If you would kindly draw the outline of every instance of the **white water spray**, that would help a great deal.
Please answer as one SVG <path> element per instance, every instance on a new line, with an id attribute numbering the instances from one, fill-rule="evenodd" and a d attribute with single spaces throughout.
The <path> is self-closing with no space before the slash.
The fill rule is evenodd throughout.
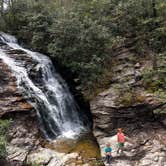
<path id="1" fill-rule="evenodd" d="M 0 49 L 0 57 L 11 69 L 13 73 L 17 80 L 18 87 L 22 92 L 29 100 L 28 101 L 33 105 L 37 112 L 38 118 L 40 122 L 41 128 L 44 134 L 47 139 L 53 139 L 58 136 L 62 137 L 73 138 L 77 136 L 82 132 L 87 130 L 79 116 L 77 104 L 75 102 L 64 80 L 56 73 L 51 61 L 47 56 L 25 49 L 18 45 L 15 37 L 8 35 L 4 33 L 0 33 L 0 43 L 6 44 L 8 48 L 6 49 Z M 13 57 L 12 54 L 17 54 Z M 16 53 L 12 53 L 13 50 Z M 18 52 L 23 51 L 20 53 Z"/>

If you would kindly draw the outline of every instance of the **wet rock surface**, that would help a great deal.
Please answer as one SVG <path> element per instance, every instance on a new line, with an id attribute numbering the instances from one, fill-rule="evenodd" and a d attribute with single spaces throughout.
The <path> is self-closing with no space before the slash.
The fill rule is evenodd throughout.
<path id="1" fill-rule="evenodd" d="M 21 94 L 17 88 L 16 80 L 12 74 L 10 70 L 6 64 L 2 62 L 1 58 L 0 60 L 0 95 L 1 96 L 0 103 L 0 117 L 5 114 L 10 112 L 19 111 L 19 112 L 26 111 L 30 111 L 32 110 L 32 106 L 23 98 Z"/>
<path id="2" fill-rule="evenodd" d="M 39 133 L 38 128 L 36 125 L 35 118 L 33 114 L 32 113 L 27 114 L 15 113 L 15 115 L 10 115 L 11 118 L 12 116 L 12 120 L 8 133 L 8 141 L 7 150 L 8 154 L 7 158 L 10 162 L 14 163 L 12 162 L 20 163 L 21 166 L 25 161 L 29 153 L 39 147 Z"/>

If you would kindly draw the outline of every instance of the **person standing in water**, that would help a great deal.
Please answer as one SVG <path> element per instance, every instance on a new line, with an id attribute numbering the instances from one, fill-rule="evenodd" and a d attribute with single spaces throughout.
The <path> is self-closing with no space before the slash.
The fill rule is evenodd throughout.
<path id="1" fill-rule="evenodd" d="M 105 149 L 104 147 L 104 151 L 106 156 L 106 163 L 109 164 L 111 163 L 111 155 L 112 149 L 110 143 L 107 143 Z"/>
<path id="2" fill-rule="evenodd" d="M 118 144 L 118 148 L 117 152 L 119 155 L 120 152 L 123 153 L 125 140 L 125 136 L 123 132 L 122 133 L 122 128 L 118 128 L 117 138 Z"/>

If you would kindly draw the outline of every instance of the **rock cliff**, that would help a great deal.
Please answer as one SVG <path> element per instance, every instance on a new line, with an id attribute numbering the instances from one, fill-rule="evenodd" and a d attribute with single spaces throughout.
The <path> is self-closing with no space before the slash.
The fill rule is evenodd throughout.
<path id="1" fill-rule="evenodd" d="M 142 78 L 145 71 L 153 68 L 153 64 L 152 60 L 145 57 L 140 57 L 133 54 L 132 49 L 126 48 L 121 48 L 115 55 L 112 61 L 113 65 L 111 68 L 112 72 L 112 78 L 110 82 L 110 87 L 103 92 L 97 95 L 97 97 L 91 101 L 91 110 L 93 115 L 94 125 L 94 134 L 97 138 L 101 149 L 102 154 L 103 152 L 104 145 L 107 141 L 111 143 L 113 147 L 113 165 L 119 165 L 117 166 L 125 165 L 134 166 L 136 165 L 141 166 L 146 165 L 157 166 L 166 164 L 166 160 L 164 156 L 166 155 L 165 146 L 166 133 L 164 123 L 161 124 L 161 122 L 154 113 L 154 109 L 155 110 L 159 108 L 165 110 L 165 102 L 161 101 L 159 97 L 153 93 L 151 93 L 143 86 L 143 82 Z M 126 152 L 124 156 L 117 156 L 116 152 L 117 148 L 117 143 L 115 134 L 118 127 L 125 129 L 124 130 L 125 134 L 135 143 L 131 144 L 126 143 Z M 162 142 L 159 138 L 164 141 Z"/>

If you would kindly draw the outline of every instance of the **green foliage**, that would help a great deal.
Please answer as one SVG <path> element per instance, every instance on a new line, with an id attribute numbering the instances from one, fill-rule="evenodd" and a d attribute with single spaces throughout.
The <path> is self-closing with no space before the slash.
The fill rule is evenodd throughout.
<path id="1" fill-rule="evenodd" d="M 115 103 L 118 107 L 119 105 L 121 106 L 123 105 L 124 107 L 128 107 L 128 106 L 133 104 L 134 100 L 134 94 L 132 90 L 129 86 L 125 86 L 124 88 L 124 85 L 118 84 L 113 84 L 112 89 L 112 94 L 116 95 L 116 101 Z"/>
<path id="2" fill-rule="evenodd" d="M 71 69 L 72 72 L 78 74 L 78 78 L 81 82 L 81 84 L 90 88 L 94 82 L 98 81 L 98 76 L 101 75 L 102 71 L 104 68 L 104 61 L 107 57 L 106 50 L 108 47 L 110 33 L 109 35 L 108 29 L 101 25 L 99 25 L 91 19 L 87 18 L 81 21 L 77 16 L 71 14 L 69 19 L 62 19 L 54 22 L 50 29 L 51 39 L 52 42 L 48 45 L 48 52 L 60 62 L 63 65 Z"/>
<path id="3" fill-rule="evenodd" d="M 133 104 L 133 96 L 132 92 L 125 92 L 119 96 L 119 102 L 125 106 L 129 106 Z"/>
<path id="4" fill-rule="evenodd" d="M 47 17 L 48 14 L 43 12 L 44 13 L 40 13 L 33 16 L 32 15 L 28 16 L 28 33 L 31 34 L 31 43 L 30 43 L 33 47 L 35 49 L 39 51 L 44 52 L 46 51 L 46 48 L 48 40 L 48 28 L 51 23 L 51 19 L 48 15 Z"/>
<path id="5" fill-rule="evenodd" d="M 6 27 L 5 26 L 6 23 L 5 22 L 3 18 L 1 16 L 0 18 L 0 30 L 3 31 L 4 31 Z"/>
<path id="6" fill-rule="evenodd" d="M 157 60 L 157 69 L 153 70 L 153 69 L 145 71 L 144 70 L 143 79 L 143 84 L 145 88 L 149 91 L 154 93 L 161 101 L 161 102 L 165 102 L 166 100 L 166 86 L 165 88 L 166 82 L 166 76 L 165 78 L 166 72 L 166 52 L 162 52 L 164 53 L 159 54 Z"/>
<path id="7" fill-rule="evenodd" d="M 1 136 L 0 137 L 0 158 L 5 156 L 6 154 L 6 141 L 5 137 Z"/>
<path id="8" fill-rule="evenodd" d="M 150 90 L 155 91 L 159 89 L 165 89 L 166 81 L 166 76 L 165 78 L 166 72 L 166 53 L 164 52 L 160 54 L 159 53 L 157 60 L 156 59 L 157 63 L 157 68 L 155 70 L 151 69 L 144 71 L 143 76 L 143 83 L 146 88 Z"/>
<path id="9" fill-rule="evenodd" d="M 130 44 L 135 48 L 135 51 L 141 55 L 149 51 L 154 52 L 158 55 L 165 50 L 166 36 L 166 25 L 165 18 L 166 12 L 165 8 L 166 4 L 164 1 L 160 0 L 147 1 L 143 0 L 97 0 L 82 0 L 78 1 L 70 0 L 58 0 L 54 1 L 50 0 L 42 0 L 38 1 L 26 0 L 14 0 L 5 11 L 0 12 L 2 13 L 3 26 L 0 23 L 0 29 L 2 30 L 6 29 L 18 36 L 18 38 L 29 46 L 36 50 L 47 54 L 53 57 L 59 65 L 69 70 L 79 84 L 80 89 L 88 95 L 88 96 L 92 94 L 96 87 L 102 86 L 101 80 L 106 73 L 111 71 L 110 66 L 112 59 L 113 51 L 118 47 Z M 161 83 L 157 83 L 158 87 Z"/>
<path id="10" fill-rule="evenodd" d="M 10 121 L 8 120 L 0 120 L 0 135 L 5 135 L 7 130 L 8 130 L 10 123 Z"/>
<path id="11" fill-rule="evenodd" d="M 165 89 L 166 80 L 165 76 L 166 70 L 162 71 L 164 70 L 153 71 L 155 70 L 149 70 L 145 72 L 143 76 L 143 83 L 145 87 L 153 92 L 159 89 Z"/>
<path id="12" fill-rule="evenodd" d="M 156 114 L 165 114 L 166 113 L 166 109 L 155 109 L 153 112 Z"/>
<path id="13" fill-rule="evenodd" d="M 34 163 L 30 164 L 30 166 L 39 166 L 41 165 L 37 163 Z"/>
<path id="14" fill-rule="evenodd" d="M 6 153 L 6 141 L 7 137 L 6 139 L 6 134 L 10 124 L 10 121 L 8 120 L 0 120 L 0 157 L 5 157 Z"/>

